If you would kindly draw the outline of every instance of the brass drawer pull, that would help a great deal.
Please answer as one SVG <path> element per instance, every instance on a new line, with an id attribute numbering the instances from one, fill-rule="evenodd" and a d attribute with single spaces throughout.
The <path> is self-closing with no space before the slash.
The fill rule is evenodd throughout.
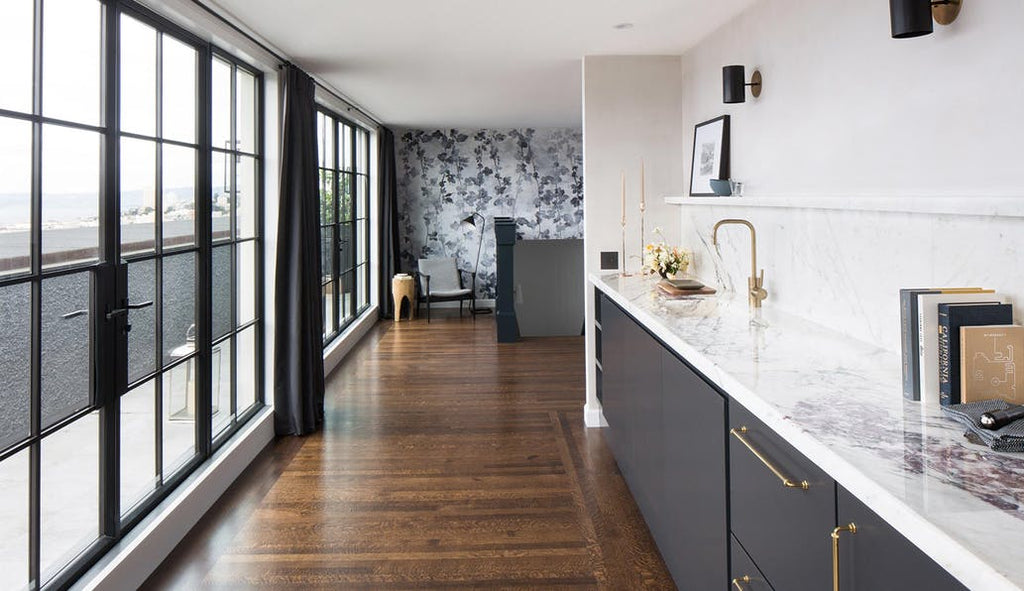
<path id="1" fill-rule="evenodd" d="M 831 535 L 832 540 L 833 582 L 833 591 L 839 591 L 840 587 L 839 582 L 839 536 L 841 532 L 846 531 L 852 534 L 857 534 L 857 526 L 852 522 L 845 526 L 840 526 L 833 529 Z"/>
<path id="2" fill-rule="evenodd" d="M 735 437 L 752 453 L 776 476 L 780 479 L 786 488 L 797 488 L 805 490 L 809 489 L 809 484 L 806 480 L 797 482 L 787 477 L 747 440 L 745 436 L 748 430 L 746 426 L 742 426 L 737 429 L 733 427 L 729 433 Z"/>
<path id="3" fill-rule="evenodd" d="M 749 584 L 751 580 L 749 576 L 745 575 L 745 576 L 738 578 L 734 578 L 731 582 L 737 591 L 745 591 L 743 584 Z"/>

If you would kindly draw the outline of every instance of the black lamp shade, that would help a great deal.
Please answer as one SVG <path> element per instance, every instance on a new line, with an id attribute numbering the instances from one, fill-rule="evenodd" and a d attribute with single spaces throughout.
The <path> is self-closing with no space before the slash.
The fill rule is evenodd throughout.
<path id="1" fill-rule="evenodd" d="M 891 32 L 893 38 L 912 38 L 933 33 L 933 21 L 931 0 L 890 0 Z"/>
<path id="2" fill-rule="evenodd" d="M 745 102 L 745 70 L 743 65 L 729 65 L 723 67 L 723 102 L 728 104 Z"/>
<path id="3" fill-rule="evenodd" d="M 471 214 L 471 215 L 461 220 L 461 224 L 466 225 L 472 226 L 476 227 L 475 218 L 475 214 Z"/>

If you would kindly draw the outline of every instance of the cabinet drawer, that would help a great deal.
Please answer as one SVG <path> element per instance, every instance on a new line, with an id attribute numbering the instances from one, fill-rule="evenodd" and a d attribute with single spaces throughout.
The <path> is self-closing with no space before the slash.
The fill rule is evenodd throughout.
<path id="1" fill-rule="evenodd" d="M 830 534 L 835 522 L 835 485 L 831 478 L 735 401 L 731 401 L 729 410 L 731 530 L 768 580 L 777 588 L 792 591 L 806 590 L 817 591 L 831 587 L 832 577 Z M 789 479 L 791 486 L 786 486 L 782 479 Z"/>
<path id="2" fill-rule="evenodd" d="M 731 546 L 731 562 L 732 566 L 730 576 L 731 586 L 729 591 L 775 591 L 734 536 L 730 536 Z"/>

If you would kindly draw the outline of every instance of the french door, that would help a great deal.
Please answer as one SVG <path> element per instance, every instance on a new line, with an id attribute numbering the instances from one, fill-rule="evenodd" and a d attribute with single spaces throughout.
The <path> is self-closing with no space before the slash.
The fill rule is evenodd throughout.
<path id="1" fill-rule="evenodd" d="M 202 41 L 130 3 L 113 0 L 5 0 L 0 6 L 0 50 L 13 53 L 15 66 L 0 93 L 0 497 L 0 589 L 65 588 L 135 524 L 261 406 L 260 362 L 261 222 L 259 211 L 260 76 Z M 218 151 L 211 147 L 213 135 L 225 141 Z"/>

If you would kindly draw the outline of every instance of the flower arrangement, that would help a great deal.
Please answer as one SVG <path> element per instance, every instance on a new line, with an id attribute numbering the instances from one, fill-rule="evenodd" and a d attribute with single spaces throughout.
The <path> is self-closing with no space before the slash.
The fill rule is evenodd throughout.
<path id="1" fill-rule="evenodd" d="M 663 239 L 659 242 L 647 244 L 644 250 L 644 265 L 641 271 L 646 274 L 652 274 L 657 273 L 663 278 L 679 273 L 685 273 L 688 268 L 690 262 L 688 253 L 677 246 L 668 246 L 664 239 L 661 228 L 655 228 L 654 233 Z"/>

